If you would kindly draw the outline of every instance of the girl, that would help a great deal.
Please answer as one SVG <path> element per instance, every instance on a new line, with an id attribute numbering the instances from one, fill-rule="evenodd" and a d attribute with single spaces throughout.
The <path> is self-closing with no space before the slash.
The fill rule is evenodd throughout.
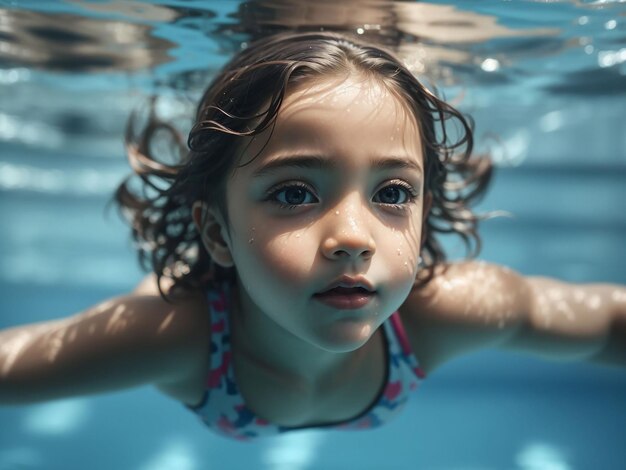
<path id="1" fill-rule="evenodd" d="M 528 350 L 545 356 L 626 364 L 626 289 L 611 284 L 569 285 L 552 279 L 523 277 L 506 268 L 473 261 L 449 264 L 435 236 L 440 231 L 460 234 L 472 254 L 479 250 L 478 217 L 469 208 L 484 192 L 492 170 L 487 159 L 472 159 L 472 125 L 457 111 L 430 92 L 390 53 L 333 33 L 280 34 L 256 42 L 236 56 L 213 81 L 202 98 L 185 149 L 174 127 L 154 117 L 139 131 L 132 117 L 126 139 L 130 162 L 144 184 L 140 192 L 124 181 L 115 197 L 131 224 L 142 261 L 150 263 L 154 273 L 129 294 L 109 300 L 67 319 L 17 327 L 0 332 L 0 404 L 26 403 L 151 383 L 198 414 L 212 429 L 239 440 L 309 427 L 355 429 L 379 426 L 396 414 L 420 381 L 444 362 L 469 351 L 492 346 Z M 165 131 L 181 148 L 180 164 L 166 165 L 152 151 Z"/>

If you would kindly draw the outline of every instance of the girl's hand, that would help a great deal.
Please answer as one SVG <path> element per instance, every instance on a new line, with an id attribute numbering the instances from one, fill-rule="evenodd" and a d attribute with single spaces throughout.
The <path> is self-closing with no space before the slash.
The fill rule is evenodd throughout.
<path id="1" fill-rule="evenodd" d="M 410 342 L 423 368 L 428 373 L 444 362 L 464 353 L 487 347 L 496 347 L 533 352 L 552 359 L 589 360 L 626 366 L 626 287 L 607 284 L 570 284 L 543 277 L 524 277 L 506 268 L 481 262 L 467 262 L 451 265 L 439 270 L 434 279 L 424 287 L 414 289 L 400 309 Z"/>

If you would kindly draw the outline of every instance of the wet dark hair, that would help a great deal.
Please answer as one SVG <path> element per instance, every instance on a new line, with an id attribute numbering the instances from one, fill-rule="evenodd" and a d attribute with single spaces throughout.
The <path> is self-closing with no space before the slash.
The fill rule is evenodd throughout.
<path id="1" fill-rule="evenodd" d="M 422 85 L 392 52 L 337 33 L 281 33 L 258 40 L 236 55 L 210 83 L 198 105 L 194 124 L 187 139 L 170 123 L 157 118 L 152 104 L 149 120 L 138 130 L 134 114 L 127 125 L 126 144 L 131 165 L 143 183 L 141 191 L 135 189 L 128 178 L 117 189 L 114 198 L 131 225 L 133 237 L 137 243 L 139 258 L 145 269 L 151 267 L 158 277 L 160 291 L 163 276 L 171 278 L 175 287 L 198 288 L 235 278 L 235 268 L 223 268 L 214 263 L 202 245 L 199 232 L 193 223 L 191 209 L 193 203 L 200 200 L 216 206 L 228 225 L 225 196 L 227 180 L 234 168 L 238 150 L 245 137 L 254 136 L 273 126 L 288 88 L 319 78 L 357 73 L 379 81 L 406 105 L 419 124 L 424 154 L 424 191 L 432 193 L 433 203 L 425 223 L 422 251 L 422 268 L 416 282 L 425 283 L 431 279 L 435 268 L 446 260 L 445 252 L 436 237 L 436 233 L 454 233 L 464 240 L 469 257 L 476 256 L 480 250 L 480 238 L 477 232 L 478 222 L 483 218 L 469 209 L 484 193 L 492 173 L 491 161 L 485 157 L 471 157 L 473 148 L 473 122 Z M 173 164 L 162 163 L 154 153 L 154 141 L 161 133 L 166 133 L 177 149 L 180 160 Z M 449 132 L 453 124 L 457 135 L 454 139 Z"/>

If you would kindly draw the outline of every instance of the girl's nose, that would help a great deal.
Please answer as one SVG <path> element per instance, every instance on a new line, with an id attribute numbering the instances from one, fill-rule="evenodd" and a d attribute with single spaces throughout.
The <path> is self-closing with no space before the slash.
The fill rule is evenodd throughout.
<path id="1" fill-rule="evenodd" d="M 328 219 L 330 228 L 324 240 L 321 247 L 323 255 L 329 259 L 370 259 L 374 254 L 376 250 L 375 242 L 372 237 L 367 223 L 365 214 L 358 210 L 348 210 L 343 211 L 339 210 L 332 211 Z"/>

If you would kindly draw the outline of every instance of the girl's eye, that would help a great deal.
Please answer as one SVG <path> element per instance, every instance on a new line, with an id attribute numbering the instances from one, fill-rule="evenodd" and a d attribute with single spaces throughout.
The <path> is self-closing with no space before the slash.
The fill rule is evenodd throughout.
<path id="1" fill-rule="evenodd" d="M 317 198 L 311 192 L 305 184 L 293 183 L 278 188 L 272 191 L 269 195 L 268 199 L 273 201 L 279 204 L 283 207 L 293 208 L 299 206 L 312 203 L 317 202 Z"/>
<path id="2" fill-rule="evenodd" d="M 415 190 L 408 185 L 397 183 L 382 188 L 374 197 L 374 201 L 383 204 L 394 205 L 405 204 L 413 201 L 418 196 Z"/>

